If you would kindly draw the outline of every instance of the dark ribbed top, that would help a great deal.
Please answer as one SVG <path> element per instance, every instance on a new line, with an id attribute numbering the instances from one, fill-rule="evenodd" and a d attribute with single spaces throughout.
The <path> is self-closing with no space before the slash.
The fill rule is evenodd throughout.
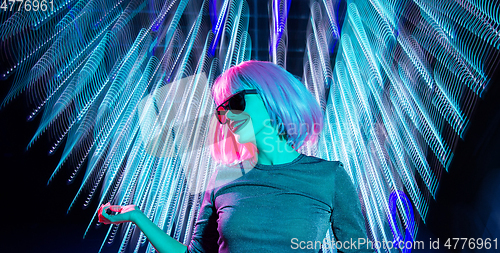
<path id="1" fill-rule="evenodd" d="M 257 164 L 254 168 L 242 170 L 239 166 L 224 166 L 217 169 L 210 181 L 202 203 L 191 243 L 188 247 L 188 252 L 298 252 L 318 252 L 321 247 L 318 241 L 323 242 L 328 228 L 332 227 L 336 240 L 341 242 L 367 238 L 364 222 L 358 197 L 350 178 L 340 162 L 333 162 L 310 156 L 300 155 L 291 162 L 277 165 L 267 165 Z M 358 249 L 354 250 L 339 249 L 339 252 L 363 252 Z M 312 248 L 307 248 L 309 240 L 314 244 Z"/>

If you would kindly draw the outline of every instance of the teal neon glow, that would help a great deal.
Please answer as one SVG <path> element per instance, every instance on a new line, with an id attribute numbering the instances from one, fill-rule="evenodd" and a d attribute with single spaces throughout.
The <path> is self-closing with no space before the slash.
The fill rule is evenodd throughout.
<path id="1" fill-rule="evenodd" d="M 70 168 L 74 171 L 69 181 L 73 181 L 78 171 L 84 173 L 83 182 L 68 210 L 73 207 L 77 199 L 84 198 L 86 206 L 92 201 L 122 205 L 135 204 L 167 233 L 184 243 L 189 242 L 204 188 L 216 165 L 211 157 L 207 138 L 214 108 L 209 87 L 218 75 L 229 67 L 252 58 L 252 39 L 248 32 L 251 13 L 246 1 L 226 0 L 108 1 L 100 0 L 54 1 L 54 11 L 32 13 L 20 12 L 2 13 L 0 20 L 1 58 L 0 79 L 12 78 L 13 86 L 3 102 L 2 107 L 24 91 L 27 95 L 33 111 L 28 118 L 41 117 L 40 125 L 28 146 L 33 146 L 42 134 L 49 134 L 54 142 L 50 152 L 63 147 L 61 159 L 49 182 L 63 169 Z M 457 141 L 464 136 L 476 102 L 486 90 L 500 50 L 500 6 L 495 1 L 407 0 L 311 0 L 306 37 L 299 38 L 287 28 L 288 12 L 296 0 L 268 0 L 270 60 L 286 68 L 289 38 L 305 40 L 302 80 L 324 109 L 325 127 L 316 146 L 303 146 L 300 152 L 330 160 L 341 160 L 357 189 L 372 240 L 415 239 L 420 222 L 425 222 L 430 199 L 435 197 L 441 174 L 448 170 Z M 110 225 L 104 244 L 116 240 L 118 233 L 123 233 L 120 252 L 129 247 L 137 249 L 146 241 L 144 236 L 133 239 L 134 225 Z M 399 197 L 390 200 L 391 193 L 404 194 L 408 199 Z M 408 231 L 409 235 L 398 234 L 396 239 L 391 231 Z M 155 252 L 149 244 L 147 252 Z"/>
<path id="2" fill-rule="evenodd" d="M 286 56 L 288 43 L 287 20 L 290 4 L 291 0 L 273 0 L 275 1 L 270 1 L 270 5 L 269 9 L 270 11 L 269 15 L 271 18 L 269 22 L 270 24 L 270 48 L 269 52 L 270 56 L 270 61 L 276 64 L 281 66 L 286 67 Z"/>

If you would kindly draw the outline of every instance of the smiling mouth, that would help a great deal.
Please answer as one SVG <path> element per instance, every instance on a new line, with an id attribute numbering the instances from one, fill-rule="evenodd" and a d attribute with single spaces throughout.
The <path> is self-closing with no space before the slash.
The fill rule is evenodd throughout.
<path id="1" fill-rule="evenodd" d="M 242 120 L 238 121 L 234 121 L 230 123 L 230 127 L 233 133 L 236 131 L 248 121 L 246 120 Z"/>

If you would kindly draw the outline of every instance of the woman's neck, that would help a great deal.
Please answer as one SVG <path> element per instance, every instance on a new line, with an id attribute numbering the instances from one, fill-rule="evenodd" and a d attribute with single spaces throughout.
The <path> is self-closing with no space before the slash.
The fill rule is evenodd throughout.
<path id="1" fill-rule="evenodd" d="M 280 138 L 276 135 L 272 136 L 267 136 L 261 139 L 256 139 L 258 152 L 258 163 L 265 165 L 274 165 L 287 163 L 291 162 L 301 154 L 295 150 L 284 140 Z"/>

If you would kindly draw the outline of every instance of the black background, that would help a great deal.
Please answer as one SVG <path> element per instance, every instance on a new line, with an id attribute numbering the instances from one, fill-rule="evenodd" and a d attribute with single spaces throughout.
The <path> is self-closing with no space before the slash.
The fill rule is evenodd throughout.
<path id="1" fill-rule="evenodd" d="M 92 201 L 88 209 L 81 208 L 84 201 L 80 200 L 68 214 L 66 212 L 80 185 L 83 175 L 79 175 L 73 184 L 67 184 L 70 168 L 65 166 L 50 185 L 46 184 L 59 160 L 62 148 L 53 155 L 47 154 L 50 147 L 49 137 L 45 134 L 28 150 L 27 146 L 38 126 L 39 118 L 28 123 L 26 119 L 30 112 L 25 97 L 22 95 L 0 110 L 0 149 L 2 221 L 0 252 L 97 252 L 107 231 L 106 227 L 96 228 L 94 223 L 89 230 L 86 239 L 82 238 L 96 208 L 96 201 Z M 427 241 L 439 238 L 442 245 L 447 238 L 459 237 L 476 238 L 499 237 L 500 206 L 498 197 L 500 193 L 500 95 L 497 75 L 492 78 L 488 91 L 478 103 L 464 139 L 459 141 L 449 172 L 444 172 L 440 181 L 436 200 L 431 200 L 426 224 L 420 224 L 417 240 Z M 10 86 L 3 82 L 1 94 L 4 98 Z M 116 244 L 112 246 L 104 246 L 104 252 L 116 252 Z"/>

